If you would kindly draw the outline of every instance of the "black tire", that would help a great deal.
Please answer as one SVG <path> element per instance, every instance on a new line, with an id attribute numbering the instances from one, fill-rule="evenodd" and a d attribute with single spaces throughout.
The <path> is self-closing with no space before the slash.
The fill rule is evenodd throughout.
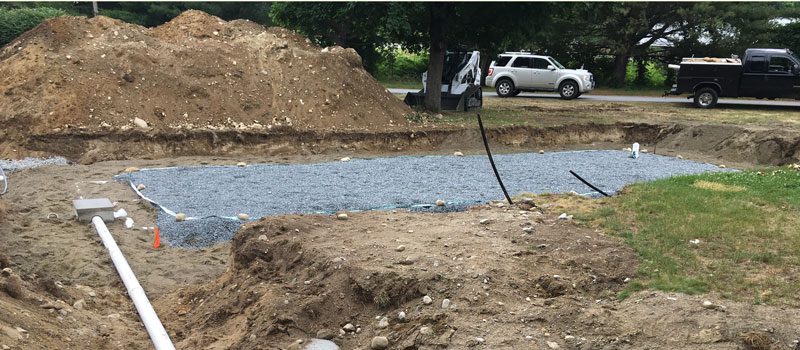
<path id="1" fill-rule="evenodd" d="M 718 100 L 718 94 L 716 90 L 709 87 L 705 87 L 697 90 L 694 95 L 694 103 L 696 107 L 706 109 L 713 108 L 717 104 Z"/>
<path id="2" fill-rule="evenodd" d="M 496 92 L 499 97 L 509 97 L 514 96 L 512 92 L 516 91 L 513 81 L 509 79 L 501 79 L 496 85 Z"/>
<path id="3" fill-rule="evenodd" d="M 523 91 L 519 90 L 514 90 L 510 96 L 513 97 L 517 96 Z"/>
<path id="4" fill-rule="evenodd" d="M 572 80 L 566 80 L 560 84 L 559 89 L 559 93 L 562 99 L 569 100 L 573 99 L 579 96 L 580 93 L 578 84 Z"/>

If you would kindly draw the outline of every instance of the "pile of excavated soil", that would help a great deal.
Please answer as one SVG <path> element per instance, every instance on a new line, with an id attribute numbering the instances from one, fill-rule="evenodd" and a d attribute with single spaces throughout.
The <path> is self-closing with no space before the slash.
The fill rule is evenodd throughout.
<path id="1" fill-rule="evenodd" d="M 157 301 L 157 306 L 181 348 L 196 348 L 281 349 L 298 339 L 332 336 L 344 349 L 368 348 L 373 336 L 388 336 L 393 349 L 437 348 L 436 344 L 462 349 L 481 336 L 489 338 L 489 348 L 497 348 L 499 338 L 508 339 L 510 348 L 520 348 L 530 343 L 523 338 L 514 339 L 527 324 L 519 322 L 528 296 L 539 304 L 552 297 L 586 293 L 605 295 L 621 286 L 625 278 L 634 275 L 637 263 L 634 252 L 615 239 L 533 212 L 487 210 L 483 207 L 465 213 L 423 214 L 380 212 L 351 213 L 350 220 L 342 221 L 329 216 L 298 216 L 272 217 L 247 225 L 233 237 L 228 271 L 211 284 L 181 289 Z M 496 319 L 515 324 L 489 329 L 483 318 Z M 349 323 L 361 330 L 340 335 L 340 329 Z M 425 294 L 434 300 L 429 306 L 422 303 Z M 377 325 L 384 316 L 390 325 L 384 328 Z M 401 311 L 406 313 L 406 320 L 397 320 Z M 442 307 L 443 299 L 450 299 L 450 306 Z M 429 327 L 434 333 L 430 334 L 421 327 Z"/>
<path id="2" fill-rule="evenodd" d="M 191 129 L 271 130 L 276 128 L 298 130 L 383 130 L 407 122 L 404 117 L 410 110 L 363 69 L 360 58 L 354 50 L 339 47 L 321 48 L 291 31 L 278 27 L 266 28 L 245 20 L 224 21 L 200 11 L 191 10 L 183 13 L 168 23 L 151 29 L 101 16 L 92 18 L 64 16 L 48 20 L 6 45 L 0 55 L 0 139 L 18 136 L 65 133 L 78 130 L 103 132 L 140 128 L 134 121 L 139 118 L 156 130 Z"/>
<path id="3" fill-rule="evenodd" d="M 297 339 L 330 338 L 344 349 L 369 349 L 374 337 L 387 337 L 390 349 L 524 349 L 564 348 L 569 349 L 720 349 L 744 346 L 751 336 L 780 347 L 794 346 L 796 322 L 784 322 L 799 317 L 799 311 L 722 301 L 713 295 L 698 297 L 657 292 L 640 292 L 621 302 L 616 295 L 635 276 L 638 263 L 635 253 L 618 239 L 549 215 L 528 211 L 523 207 L 501 208 L 482 206 L 461 213 L 423 214 L 380 212 L 353 213 L 344 221 L 322 216 L 293 216 L 264 219 L 244 227 L 233 239 L 229 270 L 210 284 L 179 289 L 159 300 L 156 305 L 180 348 L 292 349 Z"/>

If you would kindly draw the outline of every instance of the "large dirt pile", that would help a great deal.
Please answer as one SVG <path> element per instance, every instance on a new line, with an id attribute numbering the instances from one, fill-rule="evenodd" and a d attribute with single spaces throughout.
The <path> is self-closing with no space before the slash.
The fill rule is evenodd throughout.
<path id="1" fill-rule="evenodd" d="M 101 16 L 92 19 L 65 16 L 46 21 L 5 46 L 0 53 L 0 125 L 0 136 L 62 133 L 71 130 L 111 130 L 137 128 L 134 119 L 139 117 L 154 129 L 271 129 L 275 127 L 305 130 L 381 130 L 399 123 L 410 110 L 371 77 L 362 67 L 360 58 L 353 49 L 321 48 L 312 44 L 306 39 L 283 28 L 266 28 L 245 20 L 226 21 L 199 11 L 187 11 L 164 25 L 150 29 Z"/>
<path id="2" fill-rule="evenodd" d="M 294 344 L 299 339 L 330 338 L 344 349 L 381 349 L 379 337 L 386 337 L 389 349 L 418 350 L 443 349 L 710 349 L 755 348 L 747 342 L 754 339 L 781 349 L 795 346 L 797 322 L 785 322 L 800 317 L 798 310 L 736 303 L 711 295 L 699 296 L 643 291 L 621 301 L 616 297 L 627 283 L 636 283 L 637 255 L 620 240 L 558 218 L 560 211 L 547 209 L 544 215 L 517 207 L 480 206 L 465 212 L 436 214 L 377 212 L 352 213 L 347 221 L 317 215 L 274 217 L 244 226 L 232 240 L 229 270 L 212 283 L 180 289 L 156 300 L 156 308 L 180 349 L 302 349 Z"/>
<path id="3" fill-rule="evenodd" d="M 543 306 L 547 299 L 587 294 L 606 297 L 621 286 L 626 276 L 632 276 L 636 267 L 634 254 L 616 239 L 602 236 L 587 229 L 568 230 L 554 218 L 545 219 L 536 213 L 515 210 L 477 210 L 470 213 L 426 214 L 364 212 L 344 221 L 327 216 L 289 216 L 263 219 L 240 230 L 232 240 L 229 270 L 215 281 L 206 285 L 183 288 L 157 301 L 157 308 L 181 348 L 283 349 L 298 339 L 331 338 L 345 349 L 369 348 L 373 337 L 387 336 L 391 349 L 416 349 L 463 348 L 476 345 L 476 337 L 487 338 L 487 348 L 529 348 L 531 341 L 519 336 L 524 329 L 533 332 L 543 325 L 529 315 L 532 305 Z M 433 299 L 428 305 L 422 301 L 426 294 Z M 525 226 L 530 231 L 542 229 L 534 235 L 526 233 Z M 485 218 L 490 224 L 478 224 L 479 218 Z M 442 224 L 428 225 L 433 219 Z"/>

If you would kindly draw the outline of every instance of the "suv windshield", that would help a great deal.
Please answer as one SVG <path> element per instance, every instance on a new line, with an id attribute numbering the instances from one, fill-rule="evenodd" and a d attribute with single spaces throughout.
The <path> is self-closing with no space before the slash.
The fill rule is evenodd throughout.
<path id="1" fill-rule="evenodd" d="M 553 63 L 554 63 L 555 66 L 560 69 L 565 69 L 565 67 L 552 57 L 548 56 L 547 58 Z"/>

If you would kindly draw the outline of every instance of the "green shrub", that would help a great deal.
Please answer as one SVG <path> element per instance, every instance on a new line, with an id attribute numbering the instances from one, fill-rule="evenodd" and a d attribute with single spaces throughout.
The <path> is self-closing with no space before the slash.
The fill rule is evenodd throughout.
<path id="1" fill-rule="evenodd" d="M 34 8 L 20 8 L 14 9 L 0 8 L 0 45 L 5 45 L 23 33 L 33 28 L 46 19 L 59 16 L 66 15 L 66 12 L 62 10 L 48 7 L 38 7 Z"/>
<path id="2" fill-rule="evenodd" d="M 656 62 L 648 61 L 646 65 L 645 81 L 643 86 L 648 87 L 662 87 L 666 79 L 666 75 L 665 68 L 660 64 Z M 626 72 L 625 85 L 629 87 L 636 86 L 638 85 L 636 81 L 637 75 L 637 65 L 635 61 L 631 60 L 628 64 Z"/>
<path id="3" fill-rule="evenodd" d="M 385 52 L 377 64 L 375 75 L 379 80 L 386 81 L 414 81 L 421 80 L 421 74 L 427 70 L 428 58 L 427 54 L 415 54 L 399 50 Z"/>

